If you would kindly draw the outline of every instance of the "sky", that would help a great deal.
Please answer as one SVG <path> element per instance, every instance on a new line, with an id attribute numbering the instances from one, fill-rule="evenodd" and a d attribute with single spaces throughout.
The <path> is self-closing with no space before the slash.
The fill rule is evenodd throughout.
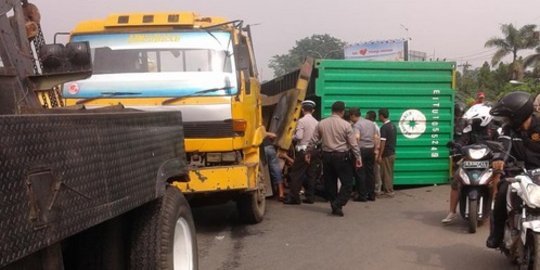
<path id="1" fill-rule="evenodd" d="M 252 32 L 257 63 L 262 79 L 272 79 L 273 71 L 268 68 L 268 63 L 273 55 L 286 53 L 295 45 L 295 41 L 315 34 L 329 34 L 348 43 L 401 38 L 410 38 L 410 49 L 427 52 L 428 58 L 453 60 L 460 66 L 467 62 L 475 67 L 491 59 L 495 49 L 484 48 L 484 44 L 490 37 L 501 36 L 500 29 L 501 24 L 512 23 L 518 27 L 528 24 L 540 24 L 540 1 L 536 0 L 344 0 L 273 0 L 269 1 L 251 0 L 200 0 L 196 1 L 152 0 L 94 0 L 90 1 L 70 0 L 29 0 L 40 8 L 42 19 L 42 27 L 48 42 L 52 43 L 54 33 L 70 31 L 78 22 L 84 20 L 104 18 L 110 13 L 128 12 L 183 11 L 193 11 L 205 16 L 223 16 L 232 20 L 239 19 L 244 20 L 245 24 L 253 24 Z"/>

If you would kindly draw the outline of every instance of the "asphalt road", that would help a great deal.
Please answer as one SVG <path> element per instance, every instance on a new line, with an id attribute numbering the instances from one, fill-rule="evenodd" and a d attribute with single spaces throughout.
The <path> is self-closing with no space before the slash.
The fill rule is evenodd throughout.
<path id="1" fill-rule="evenodd" d="M 277 269 L 417 269 L 512 269 L 512 265 L 498 251 L 487 249 L 484 245 L 489 229 L 487 224 L 480 226 L 476 234 L 469 234 L 465 222 L 460 219 L 452 225 L 442 226 L 440 221 L 446 214 L 449 186 L 436 186 L 397 191 L 394 199 L 379 199 L 375 202 L 363 203 L 350 201 L 344 209 L 345 217 L 331 217 L 328 203 L 317 203 L 313 205 L 287 206 L 272 200 L 268 201 L 268 211 L 264 221 L 257 225 L 246 226 L 239 224 L 234 204 L 198 208 L 194 208 L 201 270 L 221 270 L 244 269 L 256 270 Z"/>

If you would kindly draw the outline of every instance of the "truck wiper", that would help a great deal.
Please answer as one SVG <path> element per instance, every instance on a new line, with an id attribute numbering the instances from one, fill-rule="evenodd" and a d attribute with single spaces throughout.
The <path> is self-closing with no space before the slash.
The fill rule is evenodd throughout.
<path id="1" fill-rule="evenodd" d="M 84 104 L 95 100 L 104 98 L 120 96 L 127 96 L 140 95 L 143 93 L 139 92 L 101 92 L 101 95 L 99 96 L 79 100 L 75 103 L 79 105 L 81 104 Z"/>
<path id="2" fill-rule="evenodd" d="M 209 93 L 216 92 L 222 90 L 229 90 L 233 88 L 230 86 L 224 86 L 226 87 L 212 88 L 195 92 L 191 94 L 183 96 L 171 98 L 163 101 L 162 104 L 163 105 L 168 105 L 179 100 L 189 97 L 197 96 L 197 95 L 205 93 Z"/>

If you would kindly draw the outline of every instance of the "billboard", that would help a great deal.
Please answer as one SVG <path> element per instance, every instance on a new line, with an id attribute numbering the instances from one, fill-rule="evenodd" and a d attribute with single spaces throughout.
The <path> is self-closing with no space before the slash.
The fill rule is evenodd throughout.
<path id="1" fill-rule="evenodd" d="M 372 61 L 408 61 L 407 48 L 407 40 L 398 39 L 396 40 L 374 41 L 354 44 L 346 46 L 344 50 L 345 59 L 355 60 Z"/>
<path id="2" fill-rule="evenodd" d="M 426 61 L 427 59 L 427 53 L 425 52 L 417 51 L 413 50 L 410 50 L 409 49 L 408 54 L 409 61 Z"/>

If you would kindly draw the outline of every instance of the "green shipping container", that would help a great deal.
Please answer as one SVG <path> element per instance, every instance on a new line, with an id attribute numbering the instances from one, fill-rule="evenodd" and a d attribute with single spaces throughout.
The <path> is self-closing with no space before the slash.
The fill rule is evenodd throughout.
<path id="1" fill-rule="evenodd" d="M 322 60 L 317 63 L 318 75 L 315 86 L 316 94 L 321 100 L 322 118 L 331 115 L 331 105 L 336 101 L 344 101 L 347 107 L 360 107 L 362 115 L 371 110 L 378 112 L 378 108 L 388 108 L 390 113 L 390 119 L 396 126 L 398 131 L 394 183 L 398 185 L 415 185 L 445 183 L 449 178 L 449 149 L 445 146 L 453 137 L 454 77 L 455 63 L 449 62 L 371 62 L 344 60 Z"/>

